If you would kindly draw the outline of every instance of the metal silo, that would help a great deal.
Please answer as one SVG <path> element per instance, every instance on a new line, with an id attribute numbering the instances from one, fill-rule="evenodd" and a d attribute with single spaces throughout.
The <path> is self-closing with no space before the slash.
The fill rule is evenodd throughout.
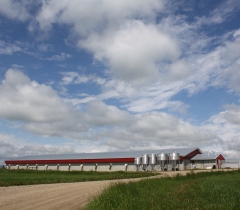
<path id="1" fill-rule="evenodd" d="M 173 152 L 170 156 L 170 160 L 179 160 L 180 158 L 179 153 Z"/>
<path id="2" fill-rule="evenodd" d="M 136 166 L 137 171 L 138 171 L 140 166 L 142 163 L 142 158 L 140 157 L 136 157 L 134 161 L 134 165 Z"/>
<path id="3" fill-rule="evenodd" d="M 148 155 L 146 154 L 145 153 L 142 157 L 142 164 L 144 165 L 148 165 Z"/>
<path id="4" fill-rule="evenodd" d="M 150 158 L 149 164 L 154 165 L 156 164 L 156 154 L 152 153 L 154 154 L 150 154 L 149 157 L 150 157 L 149 160 Z"/>
<path id="5" fill-rule="evenodd" d="M 180 161 L 180 157 L 179 153 L 174 152 L 170 154 L 170 163 L 172 167 L 172 170 L 179 170 Z"/>
<path id="6" fill-rule="evenodd" d="M 157 159 L 158 163 L 160 166 L 162 171 L 166 171 L 168 168 L 168 155 L 166 153 L 162 153 L 158 155 Z"/>
<path id="7" fill-rule="evenodd" d="M 141 157 L 136 157 L 134 163 L 136 165 L 141 165 Z"/>
<path id="8" fill-rule="evenodd" d="M 146 154 L 142 155 L 142 169 L 145 170 L 147 169 L 148 163 L 148 156 L 149 155 Z"/>
<path id="9" fill-rule="evenodd" d="M 152 154 L 150 154 L 149 157 L 149 163 L 151 166 L 151 170 L 153 171 L 156 164 L 156 154 L 154 153 Z"/>

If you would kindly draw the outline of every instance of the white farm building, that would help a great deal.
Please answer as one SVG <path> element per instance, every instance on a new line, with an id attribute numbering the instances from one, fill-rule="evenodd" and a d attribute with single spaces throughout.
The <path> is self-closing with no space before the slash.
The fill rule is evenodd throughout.
<path id="1" fill-rule="evenodd" d="M 121 170 L 126 171 L 147 170 L 152 171 L 182 170 L 194 168 L 220 168 L 225 159 L 221 154 L 214 156 L 214 157 L 206 155 L 198 148 L 180 148 L 176 149 L 168 149 L 154 150 L 136 151 L 114 152 L 90 153 L 59 154 L 48 155 L 26 156 L 13 159 L 5 160 L 5 163 L 8 169 L 25 169 L 48 170 L 82 171 L 80 170 L 89 171 L 117 171 Z"/>

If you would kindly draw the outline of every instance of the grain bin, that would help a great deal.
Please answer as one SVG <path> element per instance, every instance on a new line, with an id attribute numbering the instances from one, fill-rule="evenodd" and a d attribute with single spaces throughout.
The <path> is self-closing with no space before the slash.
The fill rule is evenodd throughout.
<path id="1" fill-rule="evenodd" d="M 149 155 L 145 154 L 143 155 L 142 156 L 142 168 L 143 170 L 147 170 L 147 168 L 149 161 L 148 156 Z"/>
<path id="2" fill-rule="evenodd" d="M 170 154 L 170 160 L 179 160 L 180 158 L 179 153 L 174 152 Z"/>
<path id="3" fill-rule="evenodd" d="M 180 161 L 180 157 L 179 153 L 174 152 L 170 154 L 170 159 L 169 157 L 170 161 L 170 165 L 172 166 L 172 170 L 179 170 Z"/>
<path id="4" fill-rule="evenodd" d="M 149 164 L 151 165 L 155 165 L 156 163 L 156 154 L 152 153 L 154 154 L 150 154 L 149 157 L 149 161 L 150 159 Z"/>
<path id="5" fill-rule="evenodd" d="M 140 157 L 136 157 L 134 160 L 134 164 L 136 167 L 136 171 L 138 171 L 142 163 L 142 158 Z"/>
<path id="6" fill-rule="evenodd" d="M 134 164 L 139 166 L 139 164 L 140 166 L 142 162 L 141 159 L 143 158 L 139 157 L 136 157 L 134 161 Z"/>
<path id="7" fill-rule="evenodd" d="M 148 165 L 148 155 L 146 154 L 145 153 L 142 157 L 142 164 L 144 165 Z"/>
<path id="8" fill-rule="evenodd" d="M 149 163 L 151 167 L 152 172 L 153 171 L 156 164 L 157 163 L 156 159 L 156 155 L 157 154 L 153 153 L 149 155 Z"/>
<path id="9" fill-rule="evenodd" d="M 168 168 L 168 155 L 166 153 L 162 153 L 158 155 L 157 160 L 157 161 L 160 166 L 162 171 L 166 171 Z"/>

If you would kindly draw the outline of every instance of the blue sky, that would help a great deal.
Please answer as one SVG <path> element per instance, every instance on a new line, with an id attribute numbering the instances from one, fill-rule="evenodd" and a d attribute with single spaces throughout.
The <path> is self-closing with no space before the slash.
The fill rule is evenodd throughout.
<path id="1" fill-rule="evenodd" d="M 240 158 L 240 103 L 239 99 L 240 89 L 240 6 L 238 0 L 220 1 L 175 1 L 153 0 L 114 1 L 106 0 L 99 1 L 71 0 L 54 1 L 52 0 L 26 1 L 0 0 L 0 158 L 37 154 L 110 151 L 184 147 L 199 147 L 205 151 L 221 152 L 228 158 Z"/>

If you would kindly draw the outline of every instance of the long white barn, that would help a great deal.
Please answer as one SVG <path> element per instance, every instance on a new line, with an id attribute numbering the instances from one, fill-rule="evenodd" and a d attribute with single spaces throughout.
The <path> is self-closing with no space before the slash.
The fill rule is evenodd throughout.
<path id="1" fill-rule="evenodd" d="M 44 155 L 28 156 L 7 160 L 5 160 L 6 166 L 10 169 L 24 169 L 47 170 L 60 170 L 77 171 L 81 170 L 88 171 L 117 171 L 122 170 L 126 171 L 147 170 L 161 171 L 162 170 L 182 170 L 189 169 L 193 167 L 202 166 L 199 168 L 210 167 L 221 168 L 221 163 L 225 160 L 222 155 L 218 155 L 215 159 L 208 160 L 208 165 L 200 164 L 196 165 L 194 161 L 198 162 L 201 158 L 202 152 L 199 148 L 179 148 L 175 149 L 150 150 L 140 151 L 111 152 L 95 153 L 86 153 L 64 154 Z M 195 158 L 198 157 L 198 160 Z"/>

